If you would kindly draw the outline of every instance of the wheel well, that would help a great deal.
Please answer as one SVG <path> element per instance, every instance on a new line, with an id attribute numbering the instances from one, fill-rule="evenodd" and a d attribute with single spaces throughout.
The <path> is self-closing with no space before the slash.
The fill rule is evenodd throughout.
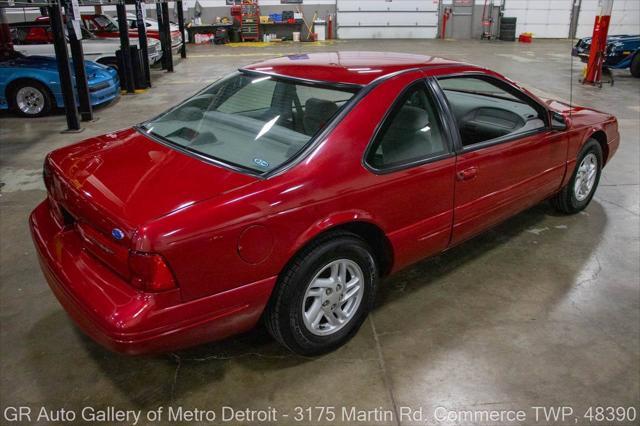
<path id="1" fill-rule="evenodd" d="M 337 231 L 346 231 L 355 234 L 364 240 L 372 248 L 374 256 L 379 267 L 381 277 L 387 276 L 391 271 L 393 264 L 393 250 L 390 242 L 382 229 L 372 223 L 356 221 L 334 226 L 322 232 L 306 243 L 296 254 L 318 239 Z"/>
<path id="2" fill-rule="evenodd" d="M 107 57 L 103 57 L 96 60 L 96 62 L 101 64 L 104 65 L 109 66 L 113 65 L 117 66 L 118 64 L 117 58 L 113 57 L 105 56 Z"/>
<path id="3" fill-rule="evenodd" d="M 598 130 L 591 135 L 591 138 L 595 139 L 600 145 L 602 150 L 603 156 L 603 164 L 606 164 L 608 160 L 609 154 L 609 146 L 608 148 L 606 133 L 605 135 L 604 131 Z"/>
<path id="4" fill-rule="evenodd" d="M 12 97 L 13 91 L 18 84 L 23 83 L 28 83 L 33 82 L 37 83 L 43 87 L 47 92 L 50 97 L 54 107 L 55 105 L 55 98 L 53 94 L 48 86 L 42 82 L 34 78 L 22 77 L 24 78 L 19 78 L 12 81 L 6 86 L 5 91 L 5 97 L 7 100 L 7 102 L 10 106 L 13 101 Z"/>

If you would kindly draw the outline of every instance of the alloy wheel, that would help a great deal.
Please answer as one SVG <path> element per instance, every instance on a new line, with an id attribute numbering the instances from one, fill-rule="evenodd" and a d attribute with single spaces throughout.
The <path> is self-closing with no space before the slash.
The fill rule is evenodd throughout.
<path id="1" fill-rule="evenodd" d="M 579 165 L 574 184 L 574 194 L 577 201 L 581 202 L 588 198 L 592 191 L 596 180 L 598 169 L 598 161 L 596 155 L 591 152 L 585 156 Z"/>
<path id="2" fill-rule="evenodd" d="M 44 95 L 41 91 L 33 87 L 27 86 L 19 89 L 16 94 L 16 104 L 21 112 L 28 115 L 37 115 L 44 109 L 45 103 L 45 99 Z"/>
<path id="3" fill-rule="evenodd" d="M 304 323 L 308 331 L 315 335 L 324 336 L 333 334 L 344 327 L 355 315 L 362 300 L 364 291 L 364 275 L 359 265 L 354 261 L 347 259 L 340 259 L 331 262 L 320 269 L 309 284 L 305 293 L 302 304 L 302 314 Z"/>

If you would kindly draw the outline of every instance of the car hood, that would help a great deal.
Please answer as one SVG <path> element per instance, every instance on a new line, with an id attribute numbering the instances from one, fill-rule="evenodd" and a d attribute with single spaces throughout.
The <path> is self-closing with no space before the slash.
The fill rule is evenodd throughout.
<path id="1" fill-rule="evenodd" d="M 626 47 L 635 49 L 640 42 L 640 35 L 611 35 L 607 37 L 607 45 Z M 585 37 L 580 39 L 578 43 L 580 46 L 587 48 L 591 45 L 592 37 Z"/>
<path id="2" fill-rule="evenodd" d="M 119 50 L 120 46 L 120 38 L 95 37 L 88 39 L 83 39 L 83 46 L 88 44 L 90 46 L 113 46 L 114 50 Z M 135 45 L 136 47 L 139 43 L 139 39 L 136 37 L 129 37 L 130 45 Z M 160 44 L 159 40 L 151 39 L 146 39 L 149 46 Z"/>
<path id="3" fill-rule="evenodd" d="M 609 35 L 607 38 L 607 42 L 617 42 L 632 41 L 636 41 L 640 39 L 640 35 Z M 592 39 L 592 37 L 585 37 L 581 39 L 582 41 L 590 43 Z"/>
<path id="4" fill-rule="evenodd" d="M 2 62 L 3 65 L 8 67 L 23 68 L 29 68 L 49 71 L 58 73 L 57 60 L 53 57 L 45 56 L 31 55 L 29 56 L 21 56 Z M 85 61 L 85 67 L 88 77 L 91 78 L 94 76 L 107 75 L 111 75 L 108 72 L 108 68 L 100 64 L 89 61 Z"/>
<path id="5" fill-rule="evenodd" d="M 121 226 L 131 232 L 150 221 L 180 209 L 186 208 L 212 197 L 230 192 L 255 182 L 258 178 L 236 172 L 205 162 L 164 145 L 149 138 L 135 129 L 131 128 L 101 136 L 52 152 L 47 160 L 61 184 L 60 193 L 53 196 L 59 200 L 72 199 L 65 195 L 65 191 L 70 193 L 74 200 L 69 209 L 82 219 L 109 233 L 111 226 Z"/>

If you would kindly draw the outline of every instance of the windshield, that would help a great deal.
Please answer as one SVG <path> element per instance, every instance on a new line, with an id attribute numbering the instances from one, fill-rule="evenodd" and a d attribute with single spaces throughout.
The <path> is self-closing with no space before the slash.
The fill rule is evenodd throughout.
<path id="1" fill-rule="evenodd" d="M 258 76 L 237 73 L 217 82 L 175 108 L 141 126 L 149 133 L 194 152 L 245 169 L 261 173 L 269 172 L 293 157 L 304 148 L 319 131 L 325 126 L 344 104 L 352 98 L 355 92 L 326 86 L 320 87 L 299 82 L 268 76 Z"/>
<path id="2" fill-rule="evenodd" d="M 111 32 L 116 32 L 118 31 L 118 27 L 117 22 L 112 18 L 106 15 L 98 15 L 94 18 L 96 22 L 103 30 L 105 30 Z"/>

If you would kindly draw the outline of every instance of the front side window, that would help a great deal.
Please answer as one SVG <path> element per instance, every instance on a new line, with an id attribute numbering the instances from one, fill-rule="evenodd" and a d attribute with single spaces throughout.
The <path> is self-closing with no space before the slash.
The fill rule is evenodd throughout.
<path id="1" fill-rule="evenodd" d="M 377 169 L 387 169 L 409 164 L 448 153 L 448 151 L 435 105 L 423 81 L 412 86 L 400 97 L 385 120 L 368 152 L 366 162 L 371 166 Z"/>
<path id="2" fill-rule="evenodd" d="M 269 76 L 256 76 L 238 73 L 219 81 L 175 108 L 142 126 L 149 133 L 204 156 L 255 172 L 266 173 L 286 162 L 302 150 L 313 138 L 353 96 L 356 92 L 324 86 L 320 87 L 300 82 Z M 304 93 L 304 102 L 300 97 Z"/>
<path id="3" fill-rule="evenodd" d="M 498 83 L 473 76 L 442 78 L 438 80 L 458 125 L 462 143 L 464 147 L 507 136 L 514 136 L 545 128 L 544 110 L 532 101 L 514 91 L 515 89 L 509 90 Z"/>

